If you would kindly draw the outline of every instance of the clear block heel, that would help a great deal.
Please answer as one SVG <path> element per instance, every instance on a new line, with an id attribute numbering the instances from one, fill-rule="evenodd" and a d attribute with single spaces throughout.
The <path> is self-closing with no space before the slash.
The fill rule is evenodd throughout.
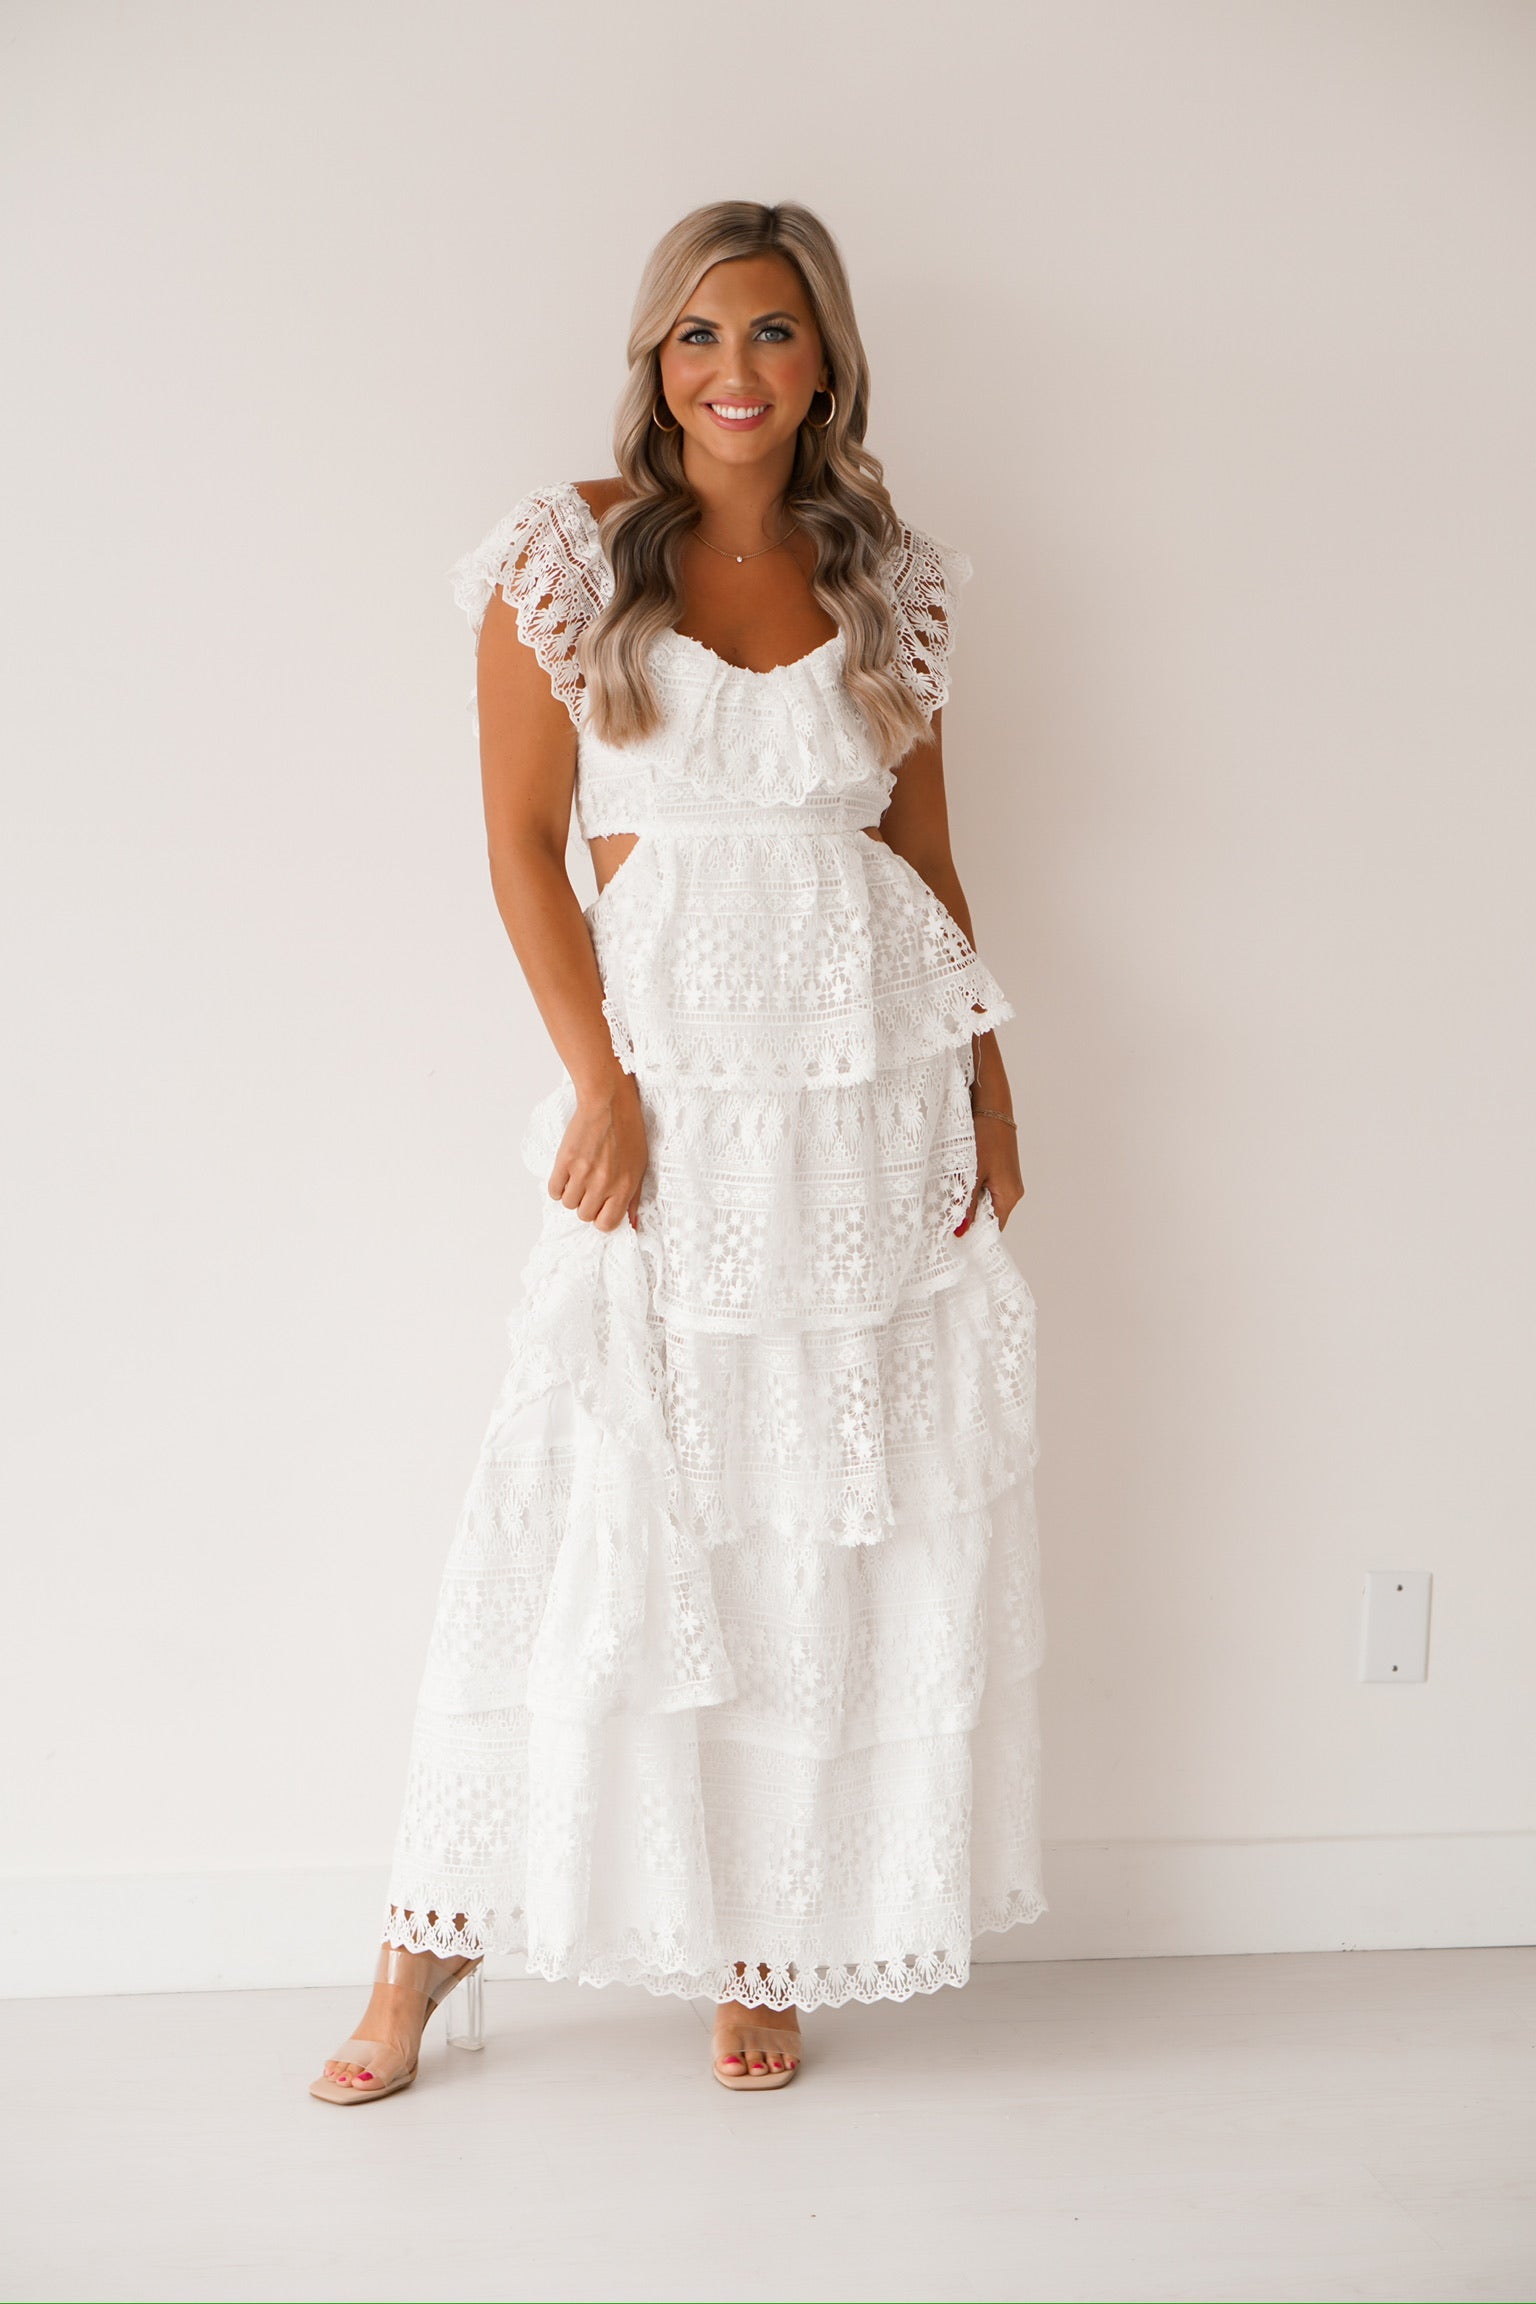
<path id="1" fill-rule="evenodd" d="M 449 2046 L 468 2051 L 479 2051 L 484 2047 L 482 1974 L 478 1964 L 465 1976 L 463 1991 L 453 1994 L 445 2010 L 446 2039 Z"/>

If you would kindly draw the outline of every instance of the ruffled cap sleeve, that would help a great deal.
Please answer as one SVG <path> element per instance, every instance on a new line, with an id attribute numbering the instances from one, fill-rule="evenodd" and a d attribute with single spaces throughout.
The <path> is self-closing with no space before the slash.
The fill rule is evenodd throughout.
<path id="1" fill-rule="evenodd" d="M 591 513 L 573 487 L 564 485 L 527 494 L 449 573 L 454 599 L 477 637 L 491 598 L 498 590 L 516 612 L 519 637 L 532 650 L 573 721 L 579 722 L 583 685 L 577 652 L 582 631 L 605 604 L 611 583 Z"/>
<path id="2" fill-rule="evenodd" d="M 953 615 L 959 588 L 972 577 L 972 563 L 965 554 L 919 530 L 903 525 L 887 562 L 887 582 L 896 610 L 897 650 L 894 668 L 929 719 L 947 701 L 950 691 L 949 666 L 953 643 Z"/>

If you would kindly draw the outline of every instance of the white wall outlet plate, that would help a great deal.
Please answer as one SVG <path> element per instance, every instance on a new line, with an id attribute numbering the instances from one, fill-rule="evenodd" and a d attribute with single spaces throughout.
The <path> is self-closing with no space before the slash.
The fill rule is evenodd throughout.
<path id="1" fill-rule="evenodd" d="M 1423 1682 L 1427 1677 L 1431 1574 L 1424 1571 L 1369 1571 L 1364 1578 L 1359 1677 L 1362 1682 Z"/>

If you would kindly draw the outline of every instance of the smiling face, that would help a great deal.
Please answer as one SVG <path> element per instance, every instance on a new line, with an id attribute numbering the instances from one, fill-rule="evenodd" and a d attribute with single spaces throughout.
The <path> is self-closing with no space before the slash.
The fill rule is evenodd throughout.
<path id="1" fill-rule="evenodd" d="M 736 467 L 771 461 L 792 461 L 796 436 L 817 391 L 829 387 L 824 351 L 805 286 L 795 266 L 777 253 L 718 262 L 703 275 L 658 351 L 664 407 L 657 412 L 683 425 L 687 449 Z"/>

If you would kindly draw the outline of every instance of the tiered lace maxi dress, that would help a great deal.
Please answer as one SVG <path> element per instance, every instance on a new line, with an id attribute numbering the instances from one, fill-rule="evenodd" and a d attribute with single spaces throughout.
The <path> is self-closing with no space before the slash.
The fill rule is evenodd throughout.
<path id="1" fill-rule="evenodd" d="M 447 1560 L 420 1696 L 385 1921 L 390 1942 L 445 1952 L 523 1952 L 533 1973 L 786 2007 L 903 1997 L 967 1979 L 972 1938 L 1041 1914 L 1036 1683 L 1042 1640 L 1034 1512 L 1034 1304 L 984 1197 L 966 1234 L 955 1236 L 975 1178 L 971 1036 L 1012 1012 L 955 922 L 905 861 L 870 837 L 892 791 L 841 678 L 841 635 L 784 668 L 753 674 L 673 631 L 653 643 L 663 726 L 648 740 L 612 749 L 585 727 L 576 640 L 612 584 L 594 519 L 573 486 L 531 494 L 452 573 L 474 630 L 499 587 L 577 728 L 580 832 L 640 836 L 588 913 L 614 1046 L 641 1092 L 650 1152 L 638 1223 L 604 1235 L 550 1199 L 509 1330 L 513 1352 Z M 918 532 L 905 530 L 885 569 L 901 635 L 899 669 L 929 713 L 945 699 L 952 595 L 969 564 Z M 523 1156 L 542 1187 L 575 1102 L 566 1078 L 533 1113 Z"/>

